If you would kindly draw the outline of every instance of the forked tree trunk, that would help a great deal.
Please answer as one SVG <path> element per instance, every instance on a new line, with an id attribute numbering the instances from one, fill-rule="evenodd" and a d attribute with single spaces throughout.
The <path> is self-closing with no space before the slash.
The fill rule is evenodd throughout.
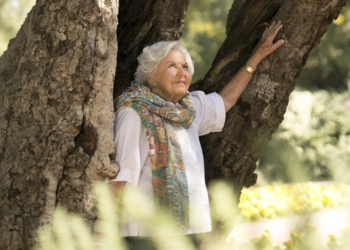
<path id="1" fill-rule="evenodd" d="M 288 104 L 289 96 L 295 87 L 300 73 L 307 59 L 309 52 L 316 47 L 327 30 L 328 25 L 338 16 L 342 8 L 348 0 L 312 0 L 308 1 L 294 0 L 285 1 L 281 0 L 239 0 L 237 4 L 243 3 L 237 16 L 229 15 L 228 23 L 232 23 L 226 40 L 220 49 L 211 68 L 203 80 L 194 86 L 207 92 L 220 91 L 232 76 L 242 67 L 249 57 L 265 27 L 264 23 L 281 20 L 284 26 L 276 39 L 285 39 L 285 44 L 262 61 L 252 79 L 236 105 L 228 112 L 225 127 L 222 133 L 211 134 L 201 139 L 203 149 L 205 157 L 206 175 L 207 182 L 214 179 L 225 179 L 235 184 L 238 194 L 244 186 L 248 187 L 256 183 L 257 176 L 254 172 L 256 164 L 264 146 L 281 123 Z"/>
<path id="2" fill-rule="evenodd" d="M 29 249 L 33 242 L 33 235 L 40 224 L 49 222 L 52 210 L 58 205 L 83 215 L 87 220 L 91 220 L 92 192 L 92 183 L 99 178 L 113 178 L 117 172 L 117 167 L 114 163 L 112 90 L 114 80 L 115 94 L 119 94 L 132 80 L 136 65 L 135 60 L 145 46 L 161 40 L 175 40 L 180 36 L 189 0 L 166 1 L 162 0 L 121 0 L 118 33 L 119 38 L 118 67 L 115 75 L 117 52 L 116 34 L 118 1 L 38 0 L 15 39 L 11 41 L 8 49 L 0 60 L 0 249 Z M 346 0 L 260 0 L 236 0 L 229 15 L 227 39 L 218 53 L 212 67 L 203 81 L 194 86 L 207 92 L 219 91 L 228 80 L 246 61 L 264 28 L 264 22 L 282 19 L 284 28 L 279 36 L 287 40 L 282 48 L 264 60 L 237 104 L 227 115 L 227 120 L 223 133 L 207 136 L 202 140 L 206 163 L 207 180 L 223 178 L 233 181 L 239 191 L 242 186 L 249 186 L 255 183 L 256 177 L 254 173 L 255 165 L 262 148 L 283 119 L 289 96 L 310 50 L 318 44 L 328 25 L 339 13 Z M 241 9 L 235 15 L 235 9 Z"/>
<path id="3" fill-rule="evenodd" d="M 116 33 L 117 27 L 118 1 L 76 0 L 38 0 L 15 38 L 10 43 L 8 49 L 0 59 L 0 237 L 0 249 L 30 249 L 33 242 L 33 237 L 39 225 L 50 221 L 52 210 L 59 205 L 65 207 L 70 211 L 82 214 L 87 220 L 92 218 L 91 210 L 93 198 L 92 183 L 98 178 L 116 176 L 118 169 L 114 162 L 115 152 L 113 140 L 113 122 L 114 118 L 112 90 L 116 67 L 117 45 Z"/>

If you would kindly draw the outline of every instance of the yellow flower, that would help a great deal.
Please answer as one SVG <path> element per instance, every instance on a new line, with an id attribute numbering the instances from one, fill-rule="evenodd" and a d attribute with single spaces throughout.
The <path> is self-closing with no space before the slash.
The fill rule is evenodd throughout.
<path id="1" fill-rule="evenodd" d="M 319 228 L 315 225 L 310 223 L 307 223 L 306 226 L 307 228 L 312 229 L 317 229 Z"/>
<path id="2" fill-rule="evenodd" d="M 339 16 L 334 22 L 336 25 L 342 25 L 344 23 L 345 19 L 345 18 L 341 13 Z"/>
<path id="3" fill-rule="evenodd" d="M 332 241 L 336 241 L 336 235 L 334 234 L 329 234 L 329 239 Z"/>
<path id="4" fill-rule="evenodd" d="M 283 243 L 286 247 L 292 247 L 294 244 L 292 240 L 290 240 Z"/>

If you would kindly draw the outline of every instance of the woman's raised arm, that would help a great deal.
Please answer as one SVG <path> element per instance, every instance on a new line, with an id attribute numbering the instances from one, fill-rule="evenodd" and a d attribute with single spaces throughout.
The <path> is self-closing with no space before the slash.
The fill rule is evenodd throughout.
<path id="1" fill-rule="evenodd" d="M 264 32 L 261 38 L 256 50 L 254 54 L 249 58 L 244 67 L 241 68 L 221 91 L 220 94 L 223 99 L 225 107 L 227 113 L 236 103 L 238 99 L 246 87 L 252 76 L 252 74 L 256 69 L 261 60 L 274 51 L 284 43 L 284 40 L 280 40 L 275 43 L 273 41 L 279 31 L 283 26 L 280 21 L 276 23 L 274 21 Z"/>

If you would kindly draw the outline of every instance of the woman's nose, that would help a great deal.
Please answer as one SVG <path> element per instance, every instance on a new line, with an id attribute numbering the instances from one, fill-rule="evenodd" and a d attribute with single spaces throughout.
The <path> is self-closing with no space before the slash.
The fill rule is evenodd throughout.
<path id="1" fill-rule="evenodd" d="M 186 72 L 185 69 L 184 69 L 181 67 L 179 67 L 178 70 L 178 74 L 181 75 L 185 75 Z"/>

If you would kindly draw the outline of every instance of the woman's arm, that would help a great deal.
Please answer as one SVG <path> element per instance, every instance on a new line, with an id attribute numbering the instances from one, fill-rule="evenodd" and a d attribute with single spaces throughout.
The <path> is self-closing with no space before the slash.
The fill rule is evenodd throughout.
<path id="1" fill-rule="evenodd" d="M 238 99 L 246 87 L 253 74 L 248 71 L 249 67 L 255 70 L 260 62 L 268 55 L 274 51 L 284 43 L 284 40 L 280 40 L 275 43 L 273 41 L 279 31 L 283 26 L 280 21 L 277 23 L 273 22 L 264 32 L 254 54 L 250 57 L 246 63 L 246 66 L 249 66 L 248 69 L 245 66 L 240 69 L 236 74 L 223 89 L 219 93 L 223 99 L 225 107 L 227 113 L 236 103 Z"/>

